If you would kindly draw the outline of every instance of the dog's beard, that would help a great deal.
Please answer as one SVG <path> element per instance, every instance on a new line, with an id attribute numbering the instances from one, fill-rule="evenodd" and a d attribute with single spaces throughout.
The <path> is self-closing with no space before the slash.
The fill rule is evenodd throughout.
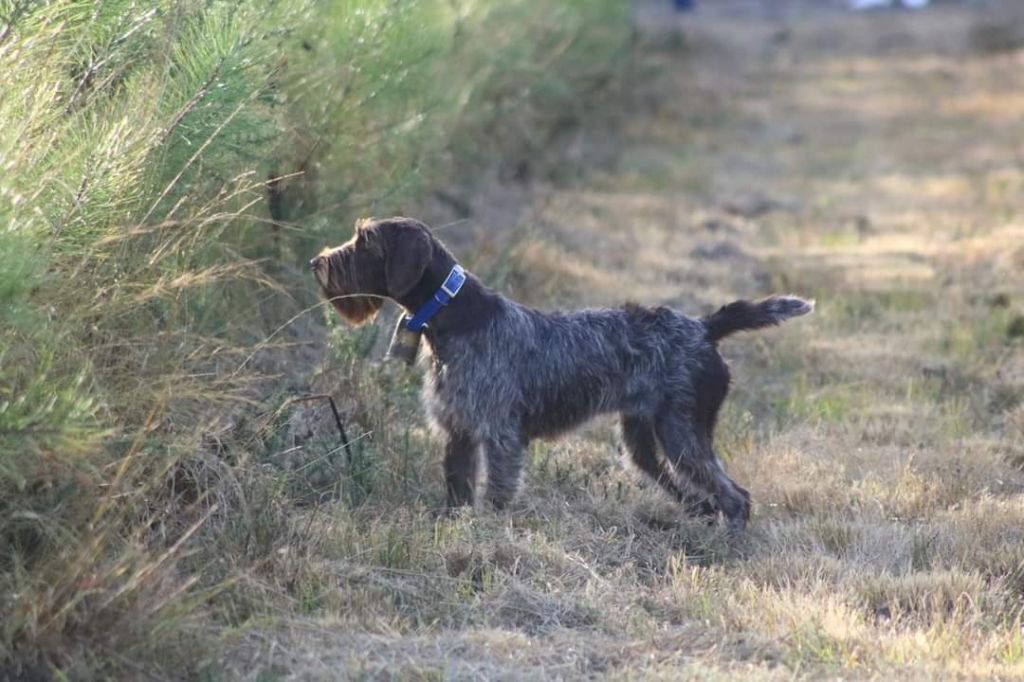
<path id="1" fill-rule="evenodd" d="M 384 301 L 382 297 L 358 293 L 361 287 L 354 277 L 355 269 L 348 263 L 350 256 L 343 250 L 329 256 L 324 271 L 317 271 L 317 279 L 324 293 L 341 316 L 352 325 L 358 326 L 372 320 L 383 306 Z"/>
<path id="2" fill-rule="evenodd" d="M 328 294 L 333 306 L 345 320 L 354 326 L 359 326 L 373 320 L 383 305 L 383 299 L 378 297 L 358 295 L 342 295 L 333 297 Z"/>

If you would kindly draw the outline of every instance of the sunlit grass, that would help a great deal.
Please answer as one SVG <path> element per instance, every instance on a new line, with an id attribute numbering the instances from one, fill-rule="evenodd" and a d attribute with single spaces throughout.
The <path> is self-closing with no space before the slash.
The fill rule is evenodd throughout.
<path id="1" fill-rule="evenodd" d="M 941 54 L 973 21 L 956 10 L 878 16 L 902 24 L 922 57 L 873 49 L 884 34 L 869 16 L 802 24 L 777 45 L 773 26 L 707 19 L 692 46 L 684 32 L 630 47 L 628 17 L 619 3 L 352 2 L 288 6 L 94 3 L 67 0 L 0 17 L 0 303 L 0 449 L 0 672 L 91 678 L 555 678 L 718 679 L 1019 677 L 1024 674 L 1024 407 L 1017 165 L 1019 65 L 1010 57 Z M 460 243 L 459 256 L 502 292 L 541 306 L 610 305 L 629 299 L 699 314 L 732 298 L 785 290 L 818 298 L 816 315 L 722 343 L 735 380 L 715 441 L 727 468 L 756 500 L 749 536 L 737 546 L 720 526 L 693 520 L 623 464 L 617 421 L 609 417 L 558 441 L 532 444 L 522 495 L 507 513 L 481 508 L 446 517 L 437 439 L 423 421 L 418 394 L 422 370 L 376 363 L 388 321 L 352 331 L 314 302 L 302 265 L 311 251 L 345 237 L 355 214 L 419 211 L 429 191 L 496 164 L 526 161 L 545 167 L 520 189 L 534 205 L 516 229 L 483 248 Z M 586 170 L 582 186 L 570 186 L 561 133 L 603 113 L 626 120 L 620 166 Z M 620 103 L 602 94 L 633 56 L 649 62 Z M 291 400 L 308 391 L 331 393 L 342 412 L 347 448 L 326 405 Z M 749 196 L 781 199 L 768 213 L 748 216 L 727 206 Z"/>
<path id="2" fill-rule="evenodd" d="M 402 500 L 424 494 L 423 427 L 395 416 L 414 412 L 416 380 L 406 376 L 364 373 L 365 341 L 336 330 L 335 358 L 341 368 L 353 441 L 346 450 L 328 433 L 309 442 L 287 399 L 307 387 L 325 333 L 302 265 L 314 248 L 345 235 L 357 214 L 397 210 L 458 177 L 464 180 L 514 146 L 541 148 L 567 117 L 577 126 L 629 58 L 623 9 L 610 2 L 563 4 L 447 2 L 246 3 L 116 2 L 57 1 L 0 4 L 0 416 L 0 544 L 0 671 L 5 674 L 83 679 L 111 677 L 196 677 L 236 628 L 273 612 L 318 613 L 330 592 L 318 522 L 301 511 L 336 498 L 355 511 L 387 494 Z M 415 564 L 400 535 L 392 531 L 380 555 L 388 564 Z M 365 389 L 369 397 L 358 412 L 350 396 Z"/>

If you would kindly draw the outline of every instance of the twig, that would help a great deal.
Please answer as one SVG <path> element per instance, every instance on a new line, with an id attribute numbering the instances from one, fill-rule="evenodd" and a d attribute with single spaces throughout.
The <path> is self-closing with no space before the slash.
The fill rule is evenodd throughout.
<path id="1" fill-rule="evenodd" d="M 286 407 L 292 404 L 302 402 L 308 402 L 318 400 L 327 400 L 330 405 L 338 431 L 340 435 L 341 441 L 346 453 L 346 458 L 349 471 L 353 469 L 353 457 L 350 443 L 334 399 L 328 394 L 312 394 L 314 395 L 304 396 L 293 398 L 287 401 L 283 407 Z"/>

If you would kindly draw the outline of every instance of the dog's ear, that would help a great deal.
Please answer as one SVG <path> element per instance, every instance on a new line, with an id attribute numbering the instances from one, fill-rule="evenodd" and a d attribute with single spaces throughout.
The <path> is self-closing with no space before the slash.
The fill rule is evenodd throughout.
<path id="1" fill-rule="evenodd" d="M 393 297 L 401 296 L 409 292 L 421 279 L 433 255 L 432 239 L 426 227 L 412 222 L 387 226 L 391 229 L 385 229 L 386 243 L 385 277 L 389 295 Z"/>

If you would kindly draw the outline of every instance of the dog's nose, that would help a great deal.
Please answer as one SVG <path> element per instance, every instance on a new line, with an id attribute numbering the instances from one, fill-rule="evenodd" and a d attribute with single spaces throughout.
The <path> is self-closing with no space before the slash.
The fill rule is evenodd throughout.
<path id="1" fill-rule="evenodd" d="M 308 264 L 310 269 L 310 270 L 314 270 L 317 268 L 318 260 L 319 262 L 319 257 L 310 260 Z"/>

